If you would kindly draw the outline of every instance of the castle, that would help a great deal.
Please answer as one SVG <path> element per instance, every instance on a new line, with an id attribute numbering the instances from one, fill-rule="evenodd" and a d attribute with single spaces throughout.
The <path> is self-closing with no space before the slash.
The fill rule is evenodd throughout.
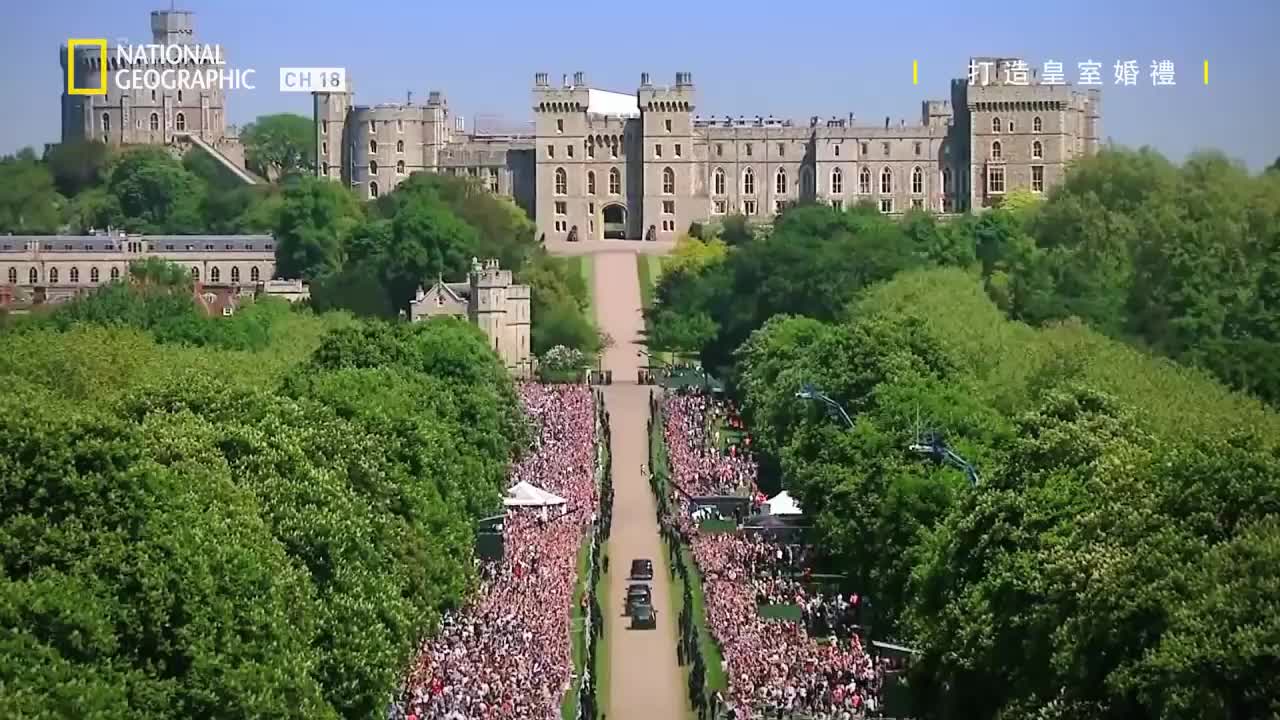
<path id="1" fill-rule="evenodd" d="M 482 262 L 473 257 L 468 282 L 447 283 L 440 279 L 427 291 L 419 288 L 414 299 L 410 301 L 410 319 L 415 322 L 431 317 L 444 315 L 466 317 L 486 334 L 494 350 L 516 377 L 526 379 L 532 376 L 533 368 L 530 347 L 530 287 L 513 283 L 511 270 L 500 269 L 496 258 Z"/>
<path id="2" fill-rule="evenodd" d="M 952 80 L 949 100 L 924 100 L 919 121 L 860 125 L 852 113 L 843 118 L 810 118 L 806 125 L 769 117 L 706 118 L 696 115 L 696 93 L 691 72 L 678 72 L 671 87 L 656 86 L 645 72 L 635 93 L 610 92 L 590 87 L 581 71 L 553 87 L 546 73 L 536 73 L 532 95 L 534 119 L 531 133 L 483 133 L 452 116 L 441 92 L 430 92 L 426 104 L 353 105 L 350 78 L 347 93 L 314 93 L 317 174 L 351 185 L 362 197 L 377 198 L 417 170 L 471 176 L 525 208 L 535 220 L 542 238 L 573 240 L 585 238 L 672 239 L 692 225 L 734 212 L 765 221 L 791 203 L 814 200 L 842 208 L 867 199 L 888 214 L 920 209 L 943 213 L 994 207 L 1005 193 L 1019 188 L 1040 194 L 1060 180 L 1071 160 L 1097 150 L 1101 105 L 1098 91 L 1040 82 L 1033 70 L 1026 84 L 1010 82 L 1011 70 L 1022 66 L 1017 58 L 972 58 L 969 66 L 986 68 L 978 77 Z"/>

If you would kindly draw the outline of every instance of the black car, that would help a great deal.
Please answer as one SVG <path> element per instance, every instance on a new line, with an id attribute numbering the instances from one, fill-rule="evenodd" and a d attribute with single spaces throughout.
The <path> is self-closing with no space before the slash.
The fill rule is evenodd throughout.
<path id="1" fill-rule="evenodd" d="M 642 605 L 652 605 L 652 596 L 650 587 L 643 584 L 633 584 L 628 587 L 626 598 L 626 614 L 631 614 L 635 607 Z"/>
<path id="2" fill-rule="evenodd" d="M 631 562 L 630 578 L 640 580 L 652 580 L 653 576 L 653 565 L 651 560 L 645 559 L 636 559 Z"/>
<path id="3" fill-rule="evenodd" d="M 656 612 L 650 604 L 638 604 L 632 609 L 631 618 L 631 629 L 652 629 L 656 628 Z"/>

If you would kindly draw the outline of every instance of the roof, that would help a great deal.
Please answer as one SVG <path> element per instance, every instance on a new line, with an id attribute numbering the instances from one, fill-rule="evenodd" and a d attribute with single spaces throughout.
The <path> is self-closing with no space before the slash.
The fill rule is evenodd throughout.
<path id="1" fill-rule="evenodd" d="M 567 500 L 537 487 L 526 481 L 521 481 L 507 491 L 507 496 L 504 500 L 504 505 L 508 507 L 518 506 L 541 507 L 566 504 Z"/>
<path id="2" fill-rule="evenodd" d="M 588 102 L 587 113 L 633 117 L 638 117 L 640 113 L 638 102 L 636 95 L 593 89 L 588 89 Z"/>
<path id="3" fill-rule="evenodd" d="M 25 251 L 28 243 L 35 242 L 42 251 L 70 251 L 74 252 L 119 251 L 124 242 L 141 241 L 149 243 L 151 251 L 178 251 L 183 250 L 206 251 L 211 244 L 213 250 L 250 250 L 267 251 L 271 249 L 274 241 L 272 235 L 133 235 L 104 234 L 96 235 L 0 235 L 0 251 Z"/>
<path id="4" fill-rule="evenodd" d="M 798 504 L 787 491 L 783 491 L 768 500 L 766 504 L 768 515 L 799 515 L 803 513 Z"/>

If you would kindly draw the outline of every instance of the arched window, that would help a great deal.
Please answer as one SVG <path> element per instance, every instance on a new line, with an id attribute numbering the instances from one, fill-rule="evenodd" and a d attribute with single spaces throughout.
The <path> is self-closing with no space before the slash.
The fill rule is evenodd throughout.
<path id="1" fill-rule="evenodd" d="M 241 275 L 240 270 L 238 266 L 232 266 L 230 275 L 232 283 L 239 283 L 241 279 Z"/>
<path id="2" fill-rule="evenodd" d="M 215 266 L 210 269 L 209 275 L 211 283 L 220 283 L 220 268 Z"/>
<path id="3" fill-rule="evenodd" d="M 843 193 L 843 181 L 842 170 L 837 167 L 832 170 L 830 183 L 831 189 L 831 194 L 838 195 Z"/>
<path id="4" fill-rule="evenodd" d="M 191 273 L 192 277 L 195 282 L 200 282 L 200 268 L 194 265 L 191 269 Z"/>
<path id="5" fill-rule="evenodd" d="M 404 160 L 399 160 L 396 164 L 396 172 L 399 176 L 405 174 L 406 169 L 406 165 Z"/>
<path id="6" fill-rule="evenodd" d="M 1042 145 L 1040 141 L 1034 141 L 1032 147 L 1032 157 L 1035 159 L 1042 159 L 1043 153 Z"/>
<path id="7" fill-rule="evenodd" d="M 859 193 L 864 194 L 871 194 L 872 176 L 869 168 L 863 167 L 860 172 L 859 183 Z"/>
<path id="8" fill-rule="evenodd" d="M 54 267 L 49 270 L 49 283 L 54 284 L 59 282 L 59 272 L 57 267 Z"/>
<path id="9" fill-rule="evenodd" d="M 110 117 L 109 113 L 104 112 L 101 117 L 102 130 L 104 134 L 110 132 Z"/>
<path id="10" fill-rule="evenodd" d="M 404 140 L 398 140 L 396 144 L 396 153 L 404 153 Z"/>
<path id="11" fill-rule="evenodd" d="M 913 168 L 911 178 L 911 189 L 912 193 L 918 195 L 923 193 L 923 170 L 918 166 Z"/>
<path id="12" fill-rule="evenodd" d="M 992 131 L 994 133 L 1000 133 L 1002 129 L 1002 123 L 998 117 L 993 117 L 991 125 Z"/>
<path id="13" fill-rule="evenodd" d="M 29 269 L 29 284 L 37 284 L 39 281 L 39 277 L 37 268 L 33 267 Z"/>
<path id="14" fill-rule="evenodd" d="M 993 141 L 991 148 L 991 159 L 1002 159 L 1002 146 L 1000 141 Z"/>
<path id="15" fill-rule="evenodd" d="M 10 267 L 7 273 L 8 283 L 15 285 L 17 284 L 18 273 L 16 267 Z"/>
<path id="16" fill-rule="evenodd" d="M 726 190 L 726 181 L 725 174 L 722 168 L 716 168 L 713 177 L 713 189 L 715 195 L 724 195 Z"/>
<path id="17" fill-rule="evenodd" d="M 377 154 L 377 141 L 372 139 L 369 142 L 369 150 L 370 154 Z"/>
<path id="18" fill-rule="evenodd" d="M 783 195 L 787 194 L 788 184 L 787 176 L 784 168 L 779 168 L 775 180 L 775 194 L 779 195 Z"/>
<path id="19" fill-rule="evenodd" d="M 120 275 L 119 267 L 112 267 L 110 270 L 109 277 L 111 281 L 115 281 L 119 279 Z"/>
<path id="20" fill-rule="evenodd" d="M 554 193 L 557 195 L 567 195 L 567 174 L 564 168 L 556 168 L 554 176 Z"/>
<path id="21" fill-rule="evenodd" d="M 673 168 L 667 167 L 662 170 L 662 192 L 665 194 L 674 194 L 675 190 L 675 174 Z"/>
<path id="22" fill-rule="evenodd" d="M 180 88 L 177 92 L 177 101 L 182 103 L 183 99 L 183 92 Z"/>
<path id="23" fill-rule="evenodd" d="M 882 169 L 880 181 L 880 190 L 881 194 L 888 194 L 892 193 L 893 181 L 893 176 L 890 168 L 886 167 Z"/>
<path id="24" fill-rule="evenodd" d="M 175 117 L 175 129 L 179 131 L 185 131 L 186 129 L 185 117 L 184 113 L 178 112 Z"/>
<path id="25" fill-rule="evenodd" d="M 377 162 L 371 160 L 368 164 L 368 169 L 370 174 L 376 174 L 378 169 Z"/>
<path id="26" fill-rule="evenodd" d="M 951 172 L 949 168 L 944 168 L 942 175 L 942 186 L 943 194 L 949 194 L 951 191 Z"/>
<path id="27" fill-rule="evenodd" d="M 748 167 L 744 172 L 743 177 L 743 195 L 755 195 L 755 189 L 754 172 L 752 168 Z"/>
<path id="28" fill-rule="evenodd" d="M 609 172 L 609 193 L 612 195 L 618 195 L 621 191 L 621 184 L 620 173 L 617 168 L 611 168 Z"/>
<path id="29" fill-rule="evenodd" d="M 159 114 L 154 112 L 150 114 L 149 120 L 149 124 L 150 130 L 155 131 L 159 130 Z"/>
<path id="30" fill-rule="evenodd" d="M 588 171 L 586 176 L 587 194 L 594 196 L 596 193 L 596 177 L 594 171 Z"/>
<path id="31" fill-rule="evenodd" d="M 1013 120 L 1009 120 L 1007 124 L 1007 129 L 1009 133 L 1013 133 L 1015 129 L 1015 124 Z"/>
<path id="32" fill-rule="evenodd" d="M 78 268 L 73 266 L 69 272 L 69 282 L 74 284 L 79 283 L 80 278 L 80 274 Z"/>
<path id="33" fill-rule="evenodd" d="M 377 182 L 369 182 L 369 197 L 376 199 L 379 195 L 379 190 Z"/>
<path id="34" fill-rule="evenodd" d="M 260 269 L 256 266 L 250 268 L 250 278 L 251 282 L 260 282 Z"/>
<path id="35" fill-rule="evenodd" d="M 100 270 L 96 267 L 92 267 L 90 271 L 90 283 L 96 284 L 100 282 Z"/>
<path id="36" fill-rule="evenodd" d="M 1042 132 L 1043 127 L 1042 124 L 1042 120 L 1040 116 L 1035 116 L 1033 119 L 1033 132 L 1037 133 Z"/>

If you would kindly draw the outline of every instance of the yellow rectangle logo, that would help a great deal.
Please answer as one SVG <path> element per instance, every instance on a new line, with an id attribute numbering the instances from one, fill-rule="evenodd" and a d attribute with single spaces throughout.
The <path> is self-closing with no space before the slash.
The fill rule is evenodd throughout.
<path id="1" fill-rule="evenodd" d="M 67 40 L 67 91 L 69 95 L 107 95 L 107 40 L 103 38 L 91 39 L 76 38 Z M 100 79 L 97 88 L 77 88 L 75 82 L 76 56 L 75 50 L 78 46 L 89 47 L 97 47 L 99 51 L 99 69 Z"/>

